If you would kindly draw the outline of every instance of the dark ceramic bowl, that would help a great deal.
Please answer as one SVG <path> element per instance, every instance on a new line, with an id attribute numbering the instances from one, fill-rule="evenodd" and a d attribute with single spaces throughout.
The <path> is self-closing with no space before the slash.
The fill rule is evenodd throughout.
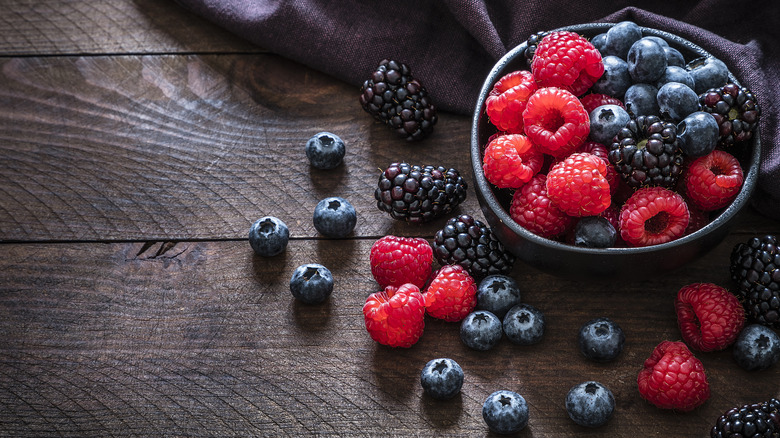
<path id="1" fill-rule="evenodd" d="M 508 213 L 512 193 L 492 186 L 485 177 L 482 168 L 482 155 L 488 139 L 496 130 L 489 122 L 484 110 L 486 99 L 495 82 L 506 74 L 516 70 L 528 69 L 524 55 L 527 44 L 523 43 L 509 52 L 495 64 L 483 84 L 473 117 L 470 150 L 476 191 L 483 214 L 496 235 L 509 250 L 520 260 L 531 266 L 554 275 L 572 279 L 603 278 L 608 275 L 612 278 L 636 279 L 647 278 L 679 268 L 703 255 L 720 243 L 731 230 L 740 211 L 745 208 L 756 185 L 758 174 L 760 151 L 759 132 L 755 133 L 753 143 L 744 147 L 739 151 L 732 151 L 742 163 L 744 174 L 744 184 L 735 200 L 727 207 L 711 214 L 709 224 L 695 232 L 668 243 L 646 247 L 634 248 L 620 247 L 601 249 L 578 247 L 540 237 L 528 231 L 513 221 Z M 643 34 L 659 36 L 683 54 L 687 62 L 693 59 L 711 55 L 703 49 L 691 42 L 670 33 L 643 27 Z M 573 31 L 589 38 L 608 30 L 613 23 L 593 23 L 565 27 L 557 30 Z M 740 83 L 732 74 L 730 78 L 734 83 Z"/>

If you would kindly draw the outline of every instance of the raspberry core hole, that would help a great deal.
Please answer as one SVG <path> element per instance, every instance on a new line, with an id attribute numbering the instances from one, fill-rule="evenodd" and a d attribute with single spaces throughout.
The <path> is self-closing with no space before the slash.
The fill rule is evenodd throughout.
<path id="1" fill-rule="evenodd" d="M 668 227 L 669 223 L 669 214 L 666 212 L 660 212 L 648 219 L 645 223 L 645 229 L 648 233 L 653 234 L 661 234 Z"/>
<path id="2" fill-rule="evenodd" d="M 544 129 L 553 133 L 557 132 L 560 127 L 564 125 L 565 119 L 560 112 L 550 110 L 541 121 L 541 125 Z"/>

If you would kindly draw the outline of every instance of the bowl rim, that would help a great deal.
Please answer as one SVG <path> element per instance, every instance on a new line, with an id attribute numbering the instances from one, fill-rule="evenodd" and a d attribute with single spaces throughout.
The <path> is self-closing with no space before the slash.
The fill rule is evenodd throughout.
<path id="1" fill-rule="evenodd" d="M 499 221 L 513 232 L 529 242 L 546 248 L 597 256 L 603 255 L 612 256 L 647 253 L 668 250 L 696 241 L 711 232 L 726 226 L 749 202 L 757 183 L 761 148 L 760 141 L 760 131 L 757 125 L 752 141 L 752 150 L 747 160 L 748 168 L 744 175 L 743 184 L 735 199 L 713 219 L 708 224 L 696 231 L 669 242 L 643 247 L 625 247 L 591 248 L 577 246 L 545 238 L 530 232 L 515 222 L 497 199 L 492 186 L 487 180 L 482 169 L 482 154 L 479 136 L 480 121 L 487 96 L 496 81 L 510 71 L 505 71 L 508 65 L 524 52 L 528 42 L 523 42 L 510 50 L 495 63 L 483 83 L 473 112 L 470 149 L 473 177 L 480 200 L 483 208 L 489 208 L 496 216 Z M 681 47 L 701 57 L 714 57 L 708 51 L 684 38 L 668 32 L 648 27 L 639 26 L 643 36 L 658 36 L 663 38 L 673 46 Z M 617 23 L 588 23 L 560 27 L 549 31 L 569 31 L 581 33 L 605 32 Z M 729 80 L 736 84 L 741 85 L 739 81 L 729 69 Z"/>

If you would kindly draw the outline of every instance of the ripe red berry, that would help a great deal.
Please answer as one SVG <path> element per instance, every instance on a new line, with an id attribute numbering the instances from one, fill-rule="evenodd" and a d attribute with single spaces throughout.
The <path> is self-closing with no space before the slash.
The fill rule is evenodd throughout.
<path id="1" fill-rule="evenodd" d="M 386 346 L 408 348 L 415 344 L 423 333 L 425 312 L 424 299 L 418 287 L 409 283 L 396 288 L 392 286 L 385 287 L 384 291 L 373 293 L 366 299 L 363 309 L 366 328 L 372 338 L 377 342 Z"/>
<path id="2" fill-rule="evenodd" d="M 433 279 L 423 295 L 426 311 L 432 317 L 452 322 L 461 321 L 477 306 L 477 286 L 475 281 L 461 265 L 445 265 L 436 272 Z"/>
<path id="3" fill-rule="evenodd" d="M 515 222 L 530 232 L 545 238 L 555 238 L 565 233 L 572 226 L 574 218 L 565 213 L 553 203 L 547 195 L 546 182 L 547 176 L 543 174 L 537 174 L 530 181 L 514 192 L 510 208 L 510 215 Z"/>
<path id="4" fill-rule="evenodd" d="M 495 125 L 499 130 L 509 133 L 523 133 L 522 113 L 530 96 L 538 87 L 530 71 L 519 70 L 507 74 L 498 80 L 494 85 L 485 102 L 486 113 L 491 123 Z"/>
<path id="5" fill-rule="evenodd" d="M 657 345 L 649 358 L 645 360 L 643 368 L 639 373 L 637 380 L 640 396 L 661 409 L 672 409 L 684 412 L 691 411 L 705 402 L 710 397 L 710 390 L 703 364 L 690 351 L 684 343 L 680 342 L 664 341 Z"/>
<path id="6" fill-rule="evenodd" d="M 575 152 L 583 152 L 590 153 L 604 160 L 607 164 L 606 177 L 610 186 L 610 191 L 613 195 L 617 190 L 622 180 L 621 176 L 609 161 L 609 152 L 607 147 L 603 144 L 591 141 L 585 141 L 582 145 L 577 148 Z"/>
<path id="7" fill-rule="evenodd" d="M 611 203 L 609 182 L 606 178 L 608 164 L 597 156 L 587 153 L 574 153 L 555 165 L 548 171 L 546 183 L 547 195 L 557 207 L 570 216 L 590 216 L 597 215 L 606 209 Z"/>
<path id="8" fill-rule="evenodd" d="M 411 238 L 388 235 L 377 240 L 372 246 L 370 252 L 370 262 L 372 275 L 382 288 L 389 286 L 398 287 L 406 283 L 411 283 L 421 289 L 425 286 L 432 273 L 433 259 L 433 251 L 428 241 L 422 238 Z"/>
<path id="9" fill-rule="evenodd" d="M 589 116 L 580 102 L 571 92 L 558 88 L 549 87 L 537 90 L 530 98 L 523 113 L 523 120 L 525 133 L 542 152 L 558 158 L 564 157 L 570 154 L 586 140 L 590 131 L 590 123 Z"/>
<path id="10" fill-rule="evenodd" d="M 485 150 L 483 162 L 483 170 L 488 181 L 500 188 L 517 188 L 529 181 L 532 177 L 540 171 L 544 161 L 544 156 L 524 134 L 509 134 L 499 136 L 490 141 Z"/>
<path id="11" fill-rule="evenodd" d="M 684 341 L 694 349 L 705 352 L 720 350 L 724 349 L 734 342 L 745 324 L 744 310 L 737 297 L 724 288 L 712 283 L 696 283 L 684 286 L 678 292 L 675 302 L 678 324 Z"/>
<path id="12" fill-rule="evenodd" d="M 625 109 L 625 104 L 618 98 L 603 94 L 595 93 L 591 93 L 581 97 L 580 100 L 588 114 L 589 114 L 596 108 L 603 105 L 609 105 L 607 104 L 617 105 Z"/>
<path id="13" fill-rule="evenodd" d="M 604 73 L 604 67 L 600 52 L 585 38 L 574 32 L 562 31 L 555 31 L 546 35 L 538 45 L 535 51 L 531 67 L 534 76 L 540 87 L 558 87 L 570 91 L 577 96 L 583 95 Z"/>
<path id="14" fill-rule="evenodd" d="M 715 150 L 709 154 L 698 158 L 691 162 L 685 175 L 686 193 L 693 205 L 705 211 L 712 211 L 726 206 L 733 201 L 742 186 L 743 180 L 743 171 L 737 159 L 727 152 L 720 150 Z"/>
<path id="15" fill-rule="evenodd" d="M 624 241 L 631 246 L 640 247 L 665 243 L 683 236 L 688 225 L 690 216 L 687 205 L 680 195 L 668 189 L 660 187 L 646 187 L 638 190 L 626 201 L 621 209 L 620 218 L 620 233 Z"/>

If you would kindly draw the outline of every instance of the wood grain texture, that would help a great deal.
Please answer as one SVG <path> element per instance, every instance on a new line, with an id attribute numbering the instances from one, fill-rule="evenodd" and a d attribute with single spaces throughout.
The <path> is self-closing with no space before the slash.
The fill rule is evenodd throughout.
<path id="1" fill-rule="evenodd" d="M 273 55 L 162 56 L 19 58 L 0 60 L 3 84 L 0 88 L 0 216 L 0 240 L 40 240 L 200 239 L 245 237 L 252 222 L 263 215 L 276 215 L 288 224 L 294 237 L 316 236 L 311 219 L 315 204 L 326 196 L 342 196 L 358 206 L 359 216 L 355 236 L 382 235 L 391 230 L 417 233 L 422 229 L 393 222 L 373 205 L 373 193 L 380 170 L 396 159 L 458 168 L 471 183 L 468 150 L 470 123 L 467 117 L 442 114 L 433 136 L 426 143 L 408 144 L 364 112 L 357 101 L 357 89 Z M 333 171 L 321 171 L 310 166 L 303 151 L 306 141 L 319 131 L 330 131 L 342 137 L 348 146 L 344 164 Z M 473 191 L 464 208 L 472 212 L 478 209 Z"/>
<path id="2" fill-rule="evenodd" d="M 0 20 L 0 55 L 53 55 L 170 53 L 211 52 L 229 53 L 248 52 L 256 53 L 264 50 L 201 18 L 188 12 L 171 0 L 111 0 L 95 2 L 83 0 L 11 0 L 3 2 Z"/>
<path id="3" fill-rule="evenodd" d="M 390 349 L 376 345 L 364 330 L 361 309 L 365 297 L 377 288 L 367 266 L 371 240 L 293 240 L 284 255 L 267 259 L 254 256 L 245 242 L 164 242 L 97 244 L 4 244 L 0 268 L 0 346 L 0 436 L 162 436 L 296 436 L 305 435 L 485 436 L 488 432 L 481 417 L 481 402 L 496 389 L 512 389 L 524 395 L 531 405 L 530 427 L 519 436 L 669 436 L 705 436 L 717 416 L 733 404 L 780 396 L 780 366 L 752 374 L 739 369 L 729 351 L 696 354 L 706 365 L 713 396 L 703 407 L 684 415 L 660 410 L 641 400 L 636 387 L 636 375 L 657 342 L 680 339 L 672 303 L 677 290 L 692 279 L 730 285 L 725 265 L 729 250 L 742 237 L 732 236 L 712 253 L 681 271 L 656 280 L 623 284 L 567 282 L 518 265 L 512 274 L 521 286 L 523 300 L 544 311 L 548 325 L 542 343 L 529 347 L 514 346 L 506 338 L 491 352 L 471 351 L 460 343 L 458 325 L 427 318 L 424 337 L 411 349 Z M 617 414 L 604 428 L 589 430 L 575 426 L 567 416 L 562 402 L 569 387 L 584 380 L 598 380 L 610 387 L 617 398 Z M 581 357 L 576 346 L 577 328 L 590 318 L 606 315 L 619 323 L 627 335 L 626 349 L 614 363 L 596 364 Z M 461 395 L 448 402 L 437 402 L 424 395 L 418 381 L 423 364 L 436 357 L 451 357 L 461 364 L 467 374 Z M 304 262 L 321 262 L 331 269 L 336 280 L 333 295 L 323 305 L 302 305 L 293 299 L 287 286 L 294 267 Z"/>

